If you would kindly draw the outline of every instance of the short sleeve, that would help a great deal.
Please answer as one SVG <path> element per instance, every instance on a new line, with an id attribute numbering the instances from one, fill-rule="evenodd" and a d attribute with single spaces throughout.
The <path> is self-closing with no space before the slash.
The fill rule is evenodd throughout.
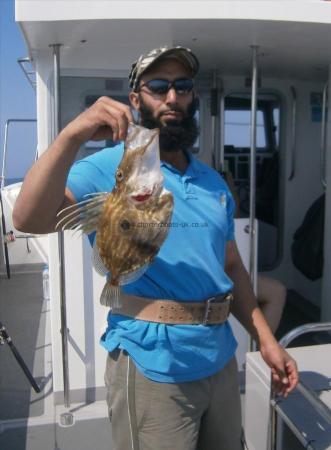
<path id="1" fill-rule="evenodd" d="M 98 185 L 98 181 L 102 175 L 102 173 L 99 168 L 89 161 L 85 160 L 80 160 L 74 164 L 69 173 L 67 182 L 67 186 L 74 196 L 77 202 L 79 202 L 83 200 L 85 196 L 91 193 L 102 191 Z"/>
<path id="2" fill-rule="evenodd" d="M 96 192 L 110 192 L 113 188 L 115 184 L 115 172 L 121 160 L 124 151 L 123 144 L 122 144 L 112 148 L 106 148 L 99 152 L 85 158 L 74 163 L 69 172 L 67 183 L 67 187 L 73 194 L 77 202 L 84 200 L 84 196 Z"/>

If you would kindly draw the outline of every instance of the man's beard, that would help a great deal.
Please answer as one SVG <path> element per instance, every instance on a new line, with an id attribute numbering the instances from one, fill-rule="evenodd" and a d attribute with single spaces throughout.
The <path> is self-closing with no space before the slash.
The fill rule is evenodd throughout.
<path id="1" fill-rule="evenodd" d="M 171 107 L 172 111 L 180 112 L 184 117 L 180 120 L 167 121 L 165 126 L 161 122 L 160 117 L 154 118 L 151 110 L 144 102 L 140 95 L 140 124 L 149 129 L 159 128 L 160 130 L 159 142 L 161 151 L 169 152 L 173 152 L 181 150 L 186 151 L 190 150 L 193 146 L 199 134 L 199 130 L 194 116 L 196 109 L 196 101 L 194 98 L 189 106 L 187 112 L 177 107 Z"/>

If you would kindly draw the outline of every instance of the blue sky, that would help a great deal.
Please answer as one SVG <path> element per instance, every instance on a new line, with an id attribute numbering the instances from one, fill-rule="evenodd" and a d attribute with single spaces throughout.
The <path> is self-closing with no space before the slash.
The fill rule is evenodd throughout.
<path id="1" fill-rule="evenodd" d="M 0 0 L 0 145 L 1 167 L 2 165 L 2 159 L 4 136 L 4 129 L 6 120 L 15 118 L 26 119 L 36 118 L 36 100 L 34 91 L 25 77 L 17 61 L 18 58 L 28 56 L 27 49 L 21 32 L 19 27 L 15 22 L 14 12 L 15 8 L 14 0 Z M 6 173 L 9 178 L 22 177 L 33 161 L 36 147 L 36 132 L 35 125 L 22 125 L 14 124 L 9 127 L 7 168 Z"/>

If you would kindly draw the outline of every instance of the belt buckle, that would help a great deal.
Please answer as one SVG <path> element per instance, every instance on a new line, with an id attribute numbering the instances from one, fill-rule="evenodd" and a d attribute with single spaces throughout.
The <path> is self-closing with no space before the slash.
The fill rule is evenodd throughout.
<path id="1" fill-rule="evenodd" d="M 211 312 L 211 303 L 215 301 L 216 297 L 214 296 L 206 300 L 206 305 L 203 319 L 202 323 L 203 325 L 207 325 L 209 321 L 209 315 Z"/>

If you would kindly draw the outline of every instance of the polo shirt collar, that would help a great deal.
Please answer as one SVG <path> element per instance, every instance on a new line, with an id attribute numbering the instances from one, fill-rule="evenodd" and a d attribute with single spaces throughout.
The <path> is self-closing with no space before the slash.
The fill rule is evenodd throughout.
<path id="1" fill-rule="evenodd" d="M 161 167 L 165 167 L 172 171 L 172 172 L 177 173 L 188 178 L 196 178 L 202 173 L 206 173 L 203 169 L 199 167 L 197 160 L 193 157 L 191 153 L 185 150 L 185 154 L 187 158 L 189 163 L 184 174 L 183 174 L 177 170 L 174 166 L 167 162 L 161 160 Z"/>

